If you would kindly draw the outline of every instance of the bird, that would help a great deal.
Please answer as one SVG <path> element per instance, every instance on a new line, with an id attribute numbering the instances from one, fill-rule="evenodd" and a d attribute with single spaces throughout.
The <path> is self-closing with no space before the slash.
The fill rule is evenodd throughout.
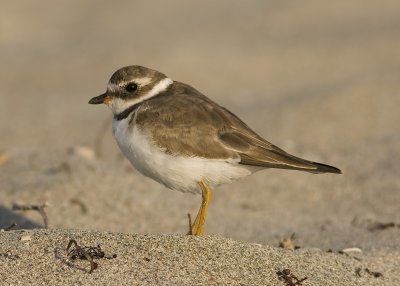
<path id="1" fill-rule="evenodd" d="M 341 170 L 332 166 L 303 159 L 290 154 L 261 137 L 232 112 L 216 103 L 190 85 L 173 80 L 161 72 L 139 65 L 131 65 L 119 69 L 113 73 L 103 94 L 90 99 L 89 104 L 106 104 L 111 110 L 113 115 L 112 124 L 112 133 L 121 151 L 135 168 L 144 175 L 171 189 L 183 192 L 198 193 L 202 195 L 202 201 L 194 222 L 190 224 L 188 234 L 203 235 L 207 211 L 214 189 L 219 185 L 229 183 L 258 171 L 270 168 L 288 169 L 316 173 L 333 173 L 340 174 Z"/>

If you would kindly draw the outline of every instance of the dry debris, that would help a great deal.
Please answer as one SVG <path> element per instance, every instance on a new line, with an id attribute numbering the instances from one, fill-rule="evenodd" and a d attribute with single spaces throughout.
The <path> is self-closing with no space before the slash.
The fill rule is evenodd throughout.
<path id="1" fill-rule="evenodd" d="M 281 271 L 276 272 L 280 280 L 284 281 L 287 286 L 299 286 L 303 285 L 302 282 L 304 282 L 307 278 L 308 277 L 301 278 L 303 279 L 298 279 L 297 277 L 293 275 L 289 269 L 285 269 Z"/>
<path id="2" fill-rule="evenodd" d="M 13 254 L 11 250 L 7 250 L 6 252 L 2 253 L 0 253 L 0 257 L 3 257 L 14 260 L 21 258 L 17 255 Z"/>
<path id="3" fill-rule="evenodd" d="M 372 271 L 367 268 L 361 269 L 363 268 L 358 267 L 355 271 L 357 276 L 361 277 L 362 276 L 361 273 L 363 269 L 367 274 L 368 274 L 375 277 L 376 278 L 384 277 L 382 276 L 384 275 L 380 272 Z"/>
<path id="4" fill-rule="evenodd" d="M 282 239 L 279 243 L 279 247 L 280 247 L 287 250 L 293 250 L 298 249 L 301 247 L 294 244 L 295 237 L 295 233 L 293 233 L 290 238 L 286 238 Z"/>
<path id="5" fill-rule="evenodd" d="M 192 230 L 192 223 L 191 214 L 189 213 L 186 215 L 188 216 L 188 220 L 189 230 L 187 234 L 188 235 L 193 235 Z"/>
<path id="6" fill-rule="evenodd" d="M 376 222 L 372 224 L 368 227 L 368 230 L 372 232 L 376 231 L 380 231 L 385 230 L 391 228 L 400 228 L 400 224 L 397 224 L 393 222 L 384 223 L 382 222 Z"/>
<path id="7" fill-rule="evenodd" d="M 12 207 L 12 210 L 22 211 L 26 211 L 33 210 L 38 211 L 42 217 L 44 224 L 44 225 L 47 230 L 48 226 L 48 219 L 45 209 L 48 205 L 46 201 L 45 203 L 44 203 L 40 205 L 25 205 L 14 203 Z"/>
<path id="8" fill-rule="evenodd" d="M 18 226 L 16 223 L 12 223 L 12 224 L 5 228 L 4 227 L 4 231 L 9 231 Z"/>
<path id="9" fill-rule="evenodd" d="M 105 255 L 105 252 L 101 249 L 100 245 L 94 246 L 79 246 L 76 240 L 72 239 L 71 238 L 66 249 L 68 259 L 64 260 L 59 254 L 59 247 L 54 250 L 56 258 L 60 259 L 66 264 L 71 267 L 91 273 L 96 269 L 97 269 L 98 265 L 93 259 L 113 259 L 117 257 L 116 253 L 110 256 Z M 75 260 L 77 259 L 86 260 L 90 262 L 90 270 L 88 271 L 73 264 L 70 260 Z"/>

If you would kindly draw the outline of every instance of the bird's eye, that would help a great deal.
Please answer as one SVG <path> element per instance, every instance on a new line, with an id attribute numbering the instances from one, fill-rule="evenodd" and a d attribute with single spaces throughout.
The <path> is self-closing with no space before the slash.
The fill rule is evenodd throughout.
<path id="1" fill-rule="evenodd" d="M 136 91 L 138 86 L 137 85 L 136 83 L 132 82 L 130 83 L 128 83 L 125 88 L 127 92 L 128 91 L 130 93 L 132 93 Z"/>

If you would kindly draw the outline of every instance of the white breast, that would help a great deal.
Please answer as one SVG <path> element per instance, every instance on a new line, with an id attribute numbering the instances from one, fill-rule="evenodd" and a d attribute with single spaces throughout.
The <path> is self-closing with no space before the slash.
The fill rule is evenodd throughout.
<path id="1" fill-rule="evenodd" d="M 173 156 L 165 153 L 159 148 L 153 144 L 150 138 L 145 132 L 134 126 L 134 122 L 128 127 L 130 116 L 120 121 L 113 120 L 113 134 L 121 150 L 135 168 L 143 174 L 155 180 L 171 189 L 186 192 L 199 192 L 197 182 L 204 180 L 211 186 L 215 186 L 250 175 L 254 170 L 243 165 L 238 164 L 237 160 L 208 159 L 196 157 Z"/>

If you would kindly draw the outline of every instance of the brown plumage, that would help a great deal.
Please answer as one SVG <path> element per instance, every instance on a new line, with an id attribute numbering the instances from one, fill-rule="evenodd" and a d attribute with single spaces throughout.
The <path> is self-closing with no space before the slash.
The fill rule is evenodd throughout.
<path id="1" fill-rule="evenodd" d="M 252 130 L 241 120 L 231 112 L 215 103 L 195 89 L 183 83 L 175 82 L 159 95 L 143 102 L 136 111 L 136 123 L 141 129 L 146 131 L 158 146 L 168 153 L 175 156 L 200 157 L 218 159 L 240 159 L 241 164 L 264 168 L 275 168 L 299 170 L 315 173 L 342 173 L 336 167 L 310 161 L 293 156 L 267 141 Z"/>

